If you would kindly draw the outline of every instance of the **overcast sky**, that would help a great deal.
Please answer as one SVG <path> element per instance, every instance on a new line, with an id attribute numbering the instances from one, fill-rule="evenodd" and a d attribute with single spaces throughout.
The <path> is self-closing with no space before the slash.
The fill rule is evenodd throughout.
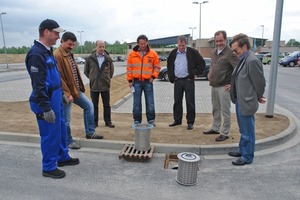
<path id="1" fill-rule="evenodd" d="M 192 4 L 193 0 L 47 0 L 1 0 L 0 9 L 0 13 L 7 12 L 2 17 L 5 35 L 6 47 L 12 47 L 31 46 L 34 40 L 38 38 L 38 27 L 41 21 L 47 18 L 56 20 L 62 28 L 75 33 L 80 43 L 80 35 L 77 31 L 84 31 L 82 34 L 82 41 L 93 41 L 101 39 L 113 44 L 116 40 L 123 42 L 134 42 L 139 34 L 145 34 L 151 39 L 193 33 L 189 27 L 197 27 L 193 31 L 194 39 L 199 38 L 199 12 L 200 8 L 199 4 Z M 256 37 L 261 38 L 263 29 L 260 25 L 264 25 L 264 32 L 263 37 L 269 40 L 273 40 L 273 35 L 275 18 L 276 0 L 209 0 L 208 3 L 202 4 L 201 9 L 201 32 L 202 38 L 211 38 L 217 30 L 226 30 L 229 37 L 239 33 L 244 33 L 252 37 Z M 295 39 L 300 42 L 300 13 L 299 0 L 284 0 L 282 24 L 281 40 Z M 3 40 L 1 36 L 0 41 L 0 47 L 3 47 Z"/>

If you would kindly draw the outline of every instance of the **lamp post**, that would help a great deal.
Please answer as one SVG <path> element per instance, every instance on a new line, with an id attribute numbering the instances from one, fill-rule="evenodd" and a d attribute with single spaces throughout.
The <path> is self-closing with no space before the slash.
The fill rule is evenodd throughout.
<path id="1" fill-rule="evenodd" d="M 83 47 L 82 42 L 82 34 L 81 33 L 85 32 L 83 31 L 78 31 L 78 32 L 80 35 L 80 41 L 81 51 L 81 55 L 83 53 L 82 50 L 82 45 Z"/>
<path id="2" fill-rule="evenodd" d="M 202 2 L 193 2 L 193 4 L 199 4 L 200 5 L 199 8 L 200 6 L 200 11 L 199 16 L 200 14 L 199 23 L 199 51 L 200 53 L 201 45 L 201 5 L 210 2 L 208 1 L 204 1 Z"/>
<path id="3" fill-rule="evenodd" d="M 193 38 L 193 30 L 197 28 L 195 27 L 190 27 L 188 28 L 192 30 L 192 40 Z"/>
<path id="4" fill-rule="evenodd" d="M 5 15 L 6 13 L 7 12 L 4 12 L 0 13 L 1 28 L 2 30 L 3 41 L 4 45 L 5 59 L 7 67 L 8 68 L 9 68 L 8 63 L 7 57 L 7 53 L 5 41 L 4 30 L 2 20 L 2 15 Z"/>
<path id="5" fill-rule="evenodd" d="M 263 47 L 263 41 L 264 29 L 264 25 L 261 25 L 262 29 L 262 34 L 261 47 Z"/>

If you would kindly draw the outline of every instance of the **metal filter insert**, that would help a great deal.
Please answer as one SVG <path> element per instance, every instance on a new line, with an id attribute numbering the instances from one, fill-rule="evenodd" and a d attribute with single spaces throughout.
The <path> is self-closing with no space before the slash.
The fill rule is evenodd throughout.
<path id="1" fill-rule="evenodd" d="M 200 158 L 197 154 L 186 152 L 182 152 L 177 155 L 179 162 L 176 180 L 179 184 L 187 186 L 191 186 L 197 184 L 198 180 L 197 179 L 197 173 L 199 169 L 199 164 Z"/>

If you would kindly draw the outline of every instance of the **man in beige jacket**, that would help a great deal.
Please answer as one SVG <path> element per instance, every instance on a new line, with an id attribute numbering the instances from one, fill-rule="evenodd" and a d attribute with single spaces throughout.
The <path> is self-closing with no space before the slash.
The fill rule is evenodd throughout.
<path id="1" fill-rule="evenodd" d="M 92 103 L 88 97 L 84 94 L 85 90 L 78 66 L 71 51 L 72 51 L 75 45 L 77 40 L 75 34 L 71 32 L 65 32 L 62 36 L 61 43 L 60 47 L 54 51 L 54 55 L 58 63 L 58 66 L 61 77 L 62 82 L 62 86 L 64 93 L 66 101 L 64 108 L 65 121 L 67 128 L 67 143 L 69 148 L 74 149 L 78 149 L 81 147 L 76 143 L 75 143 L 72 137 L 70 128 L 71 110 L 72 102 L 79 106 L 83 109 L 85 130 L 87 139 L 101 139 L 104 137 L 99 135 L 95 134 L 94 119 L 94 108 Z"/>

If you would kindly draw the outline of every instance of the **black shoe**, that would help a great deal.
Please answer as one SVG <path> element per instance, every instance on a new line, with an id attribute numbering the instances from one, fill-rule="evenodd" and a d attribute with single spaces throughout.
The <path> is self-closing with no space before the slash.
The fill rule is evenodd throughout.
<path id="1" fill-rule="evenodd" d="M 86 135 L 86 139 L 103 139 L 103 136 L 99 135 L 98 135 L 94 133 L 93 135 Z"/>
<path id="2" fill-rule="evenodd" d="M 193 128 L 193 124 L 189 123 L 187 126 L 187 130 L 192 130 Z"/>
<path id="3" fill-rule="evenodd" d="M 170 127 L 177 126 L 177 125 L 181 125 L 183 123 L 174 121 L 172 124 L 169 124 Z"/>
<path id="4" fill-rule="evenodd" d="M 221 134 L 219 132 L 212 129 L 208 131 L 203 131 L 203 134 Z"/>
<path id="5" fill-rule="evenodd" d="M 68 145 L 69 150 L 70 149 L 72 149 L 76 150 L 81 148 L 81 146 L 75 142 L 74 141 Z"/>
<path id="6" fill-rule="evenodd" d="M 62 167 L 63 166 L 70 165 L 70 166 L 79 164 L 79 159 L 77 158 L 70 158 L 69 160 L 61 162 L 57 162 L 57 166 Z"/>
<path id="7" fill-rule="evenodd" d="M 104 125 L 110 128 L 115 128 L 115 125 L 110 122 L 111 123 L 107 123 Z"/>
<path id="8" fill-rule="evenodd" d="M 49 177 L 55 179 L 59 179 L 65 177 L 66 175 L 65 171 L 61 170 L 57 168 L 54 170 L 45 172 L 44 170 L 42 173 L 42 175 L 45 177 Z"/>
<path id="9" fill-rule="evenodd" d="M 251 164 L 252 163 L 248 163 L 243 160 L 240 158 L 234 161 L 232 161 L 232 164 L 236 166 L 242 166 L 247 164 Z"/>
<path id="10" fill-rule="evenodd" d="M 232 157 L 241 157 L 242 155 L 238 152 L 229 152 L 228 155 Z"/>
<path id="11" fill-rule="evenodd" d="M 153 125 L 154 128 L 156 126 L 155 121 L 156 120 L 150 120 L 149 119 L 148 124 Z"/>
<path id="12" fill-rule="evenodd" d="M 220 134 L 217 138 L 214 138 L 216 139 L 214 140 L 218 142 L 223 141 L 229 138 L 230 137 Z"/>

